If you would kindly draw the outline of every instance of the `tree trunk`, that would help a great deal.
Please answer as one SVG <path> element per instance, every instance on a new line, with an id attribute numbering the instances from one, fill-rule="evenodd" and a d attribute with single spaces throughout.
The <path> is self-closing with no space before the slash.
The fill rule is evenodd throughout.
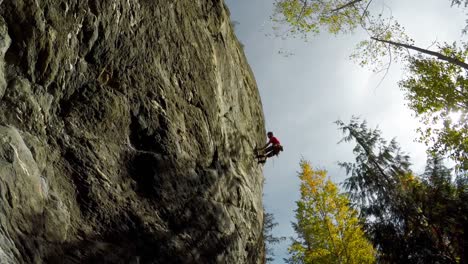
<path id="1" fill-rule="evenodd" d="M 412 45 L 401 43 L 395 42 L 393 41 L 380 39 L 375 37 L 370 38 L 376 41 L 386 43 L 391 45 L 405 48 L 413 50 L 418 52 L 436 57 L 439 59 L 450 63 L 461 67 L 467 70 L 468 70 L 468 64 L 455 58 L 451 57 L 449 57 L 438 52 L 436 52 L 429 50 L 420 48 Z"/>

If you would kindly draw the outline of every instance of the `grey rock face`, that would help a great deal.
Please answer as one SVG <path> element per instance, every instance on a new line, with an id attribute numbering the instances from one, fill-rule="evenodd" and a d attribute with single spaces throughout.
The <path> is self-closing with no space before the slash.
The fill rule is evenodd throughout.
<path id="1" fill-rule="evenodd" d="M 2 98 L 6 88 L 6 83 L 4 73 L 4 56 L 10 45 L 11 41 L 11 40 L 8 34 L 7 27 L 4 20 L 0 16 L 0 99 Z"/>
<path id="2" fill-rule="evenodd" d="M 262 219 L 262 174 L 253 157 L 252 149 L 264 140 L 264 122 L 260 99 L 253 76 L 231 27 L 228 12 L 221 0 L 150 1 L 146 0 L 40 0 L 0 0 L 0 263 L 263 263 Z"/>

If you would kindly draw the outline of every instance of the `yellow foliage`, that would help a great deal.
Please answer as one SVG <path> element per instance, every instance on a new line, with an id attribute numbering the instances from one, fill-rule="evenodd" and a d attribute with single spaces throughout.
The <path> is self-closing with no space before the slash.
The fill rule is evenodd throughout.
<path id="1" fill-rule="evenodd" d="M 275 3 L 276 7 L 275 13 L 273 17 L 273 21 L 283 23 L 285 22 L 299 32 L 306 33 L 319 33 L 321 27 L 333 34 L 337 34 L 343 32 L 353 31 L 362 21 L 360 12 L 358 6 L 365 6 L 369 0 L 363 0 L 359 1 L 354 5 L 348 5 L 348 0 L 314 1 L 290 0 L 280 0 Z"/>
<path id="2" fill-rule="evenodd" d="M 300 163 L 301 169 L 299 176 L 301 183 L 300 189 L 301 193 L 301 199 L 297 202 L 298 208 L 296 212 L 297 224 L 296 229 L 302 239 L 294 242 L 289 251 L 293 259 L 298 263 L 314 263 L 318 264 L 322 263 L 327 264 L 333 263 L 366 264 L 375 263 L 375 251 L 370 243 L 365 237 L 357 218 L 357 212 L 349 207 L 349 199 L 344 195 L 339 193 L 338 187 L 328 178 L 326 170 L 314 170 L 309 162 L 303 161 Z"/>

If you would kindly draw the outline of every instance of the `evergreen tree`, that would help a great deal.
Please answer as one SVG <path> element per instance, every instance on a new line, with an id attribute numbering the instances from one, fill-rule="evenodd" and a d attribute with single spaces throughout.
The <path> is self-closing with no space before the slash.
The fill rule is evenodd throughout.
<path id="1" fill-rule="evenodd" d="M 285 237 L 277 237 L 273 235 L 273 228 L 277 226 L 278 224 L 274 219 L 274 215 L 271 213 L 266 212 L 265 208 L 264 210 L 263 231 L 264 244 L 265 250 L 266 259 L 266 263 L 273 262 L 275 259 L 275 255 L 272 246 L 275 244 L 277 244 L 286 239 Z"/>
<path id="2" fill-rule="evenodd" d="M 422 180 L 414 175 L 410 168 L 409 157 L 402 152 L 394 139 L 388 143 L 381 137 L 381 132 L 376 129 L 368 129 L 366 123 L 354 118 L 349 125 L 339 121 L 337 123 L 345 134 L 344 141 L 356 141 L 354 152 L 357 160 L 353 163 L 341 163 L 348 173 L 349 177 L 345 182 L 344 186 L 351 195 L 352 200 L 359 209 L 365 222 L 365 230 L 369 235 L 379 253 L 378 258 L 380 263 L 458 263 L 462 250 L 464 229 L 459 225 L 464 225 L 464 220 L 459 218 L 460 211 L 455 208 L 458 204 L 454 186 L 450 179 L 450 171 L 443 165 L 440 157 L 430 158 Z"/>
<path id="3" fill-rule="evenodd" d="M 464 234 L 466 234 L 466 224 L 468 219 L 466 215 L 466 198 L 463 191 L 467 187 L 463 182 L 456 183 L 452 180 L 453 176 L 452 170 L 449 169 L 444 165 L 442 157 L 437 155 L 429 155 L 425 171 L 423 175 L 424 183 L 424 194 L 422 202 L 423 206 L 423 212 L 426 216 L 430 225 L 436 246 L 446 255 L 451 255 L 453 259 L 461 259 L 460 263 L 466 263 L 467 258 L 463 256 L 467 239 Z"/>

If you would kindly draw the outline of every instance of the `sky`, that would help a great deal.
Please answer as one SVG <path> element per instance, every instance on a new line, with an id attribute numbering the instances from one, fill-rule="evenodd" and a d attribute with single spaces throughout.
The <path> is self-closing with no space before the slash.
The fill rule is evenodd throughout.
<path id="1" fill-rule="evenodd" d="M 231 19 L 235 22 L 236 34 L 244 46 L 244 50 L 254 73 L 261 95 L 266 122 L 266 130 L 275 132 L 285 149 L 279 156 L 268 161 L 264 169 L 265 182 L 264 191 L 264 204 L 267 211 L 274 214 L 278 226 L 272 232 L 277 236 L 294 237 L 294 232 L 291 225 L 294 220 L 295 201 L 299 199 L 299 180 L 297 176 L 299 169 L 299 163 L 302 158 L 311 162 L 313 166 L 327 170 L 330 177 L 336 183 L 342 182 L 346 177 L 345 171 L 339 168 L 338 162 L 354 161 L 352 150 L 354 143 L 345 143 L 337 144 L 343 136 L 333 122 L 339 119 L 348 122 L 352 116 L 357 116 L 368 121 L 369 127 L 379 127 L 386 139 L 396 138 L 404 151 L 410 154 L 414 172 L 423 172 L 426 159 L 425 146 L 414 141 L 417 136 L 416 129 L 419 123 L 405 105 L 404 94 L 396 84 L 404 77 L 403 65 L 393 64 L 388 74 L 379 86 L 383 74 L 375 74 L 370 70 L 359 66 L 348 58 L 358 42 L 367 37 L 361 32 L 351 35 L 332 36 L 326 33 L 309 39 L 308 43 L 299 38 L 281 39 L 270 36 L 273 24 L 269 21 L 273 11 L 273 0 L 225 0 L 231 12 Z M 450 0 L 387 0 L 386 4 L 391 8 L 392 15 L 405 27 L 406 33 L 416 41 L 417 46 L 429 47 L 435 40 L 450 42 L 467 38 L 460 33 L 465 24 L 465 13 L 459 8 L 450 8 Z M 272 263 L 284 263 L 283 258 L 287 257 L 287 250 L 290 240 L 275 246 L 276 260 Z M 294 54 L 290 56 L 278 54 L 281 49 Z"/>

